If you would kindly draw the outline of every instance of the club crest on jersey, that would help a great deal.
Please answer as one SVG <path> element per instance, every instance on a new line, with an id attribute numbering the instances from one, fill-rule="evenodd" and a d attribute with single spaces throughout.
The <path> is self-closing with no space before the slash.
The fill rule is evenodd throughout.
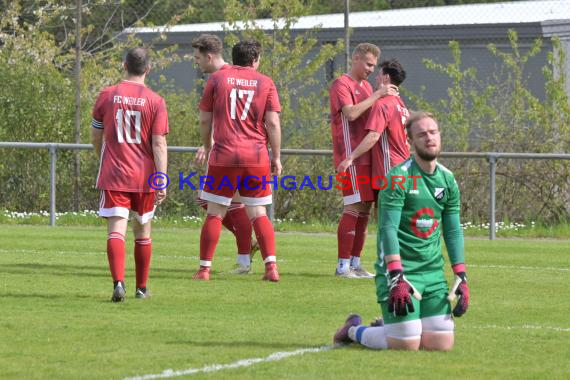
<path id="1" fill-rule="evenodd" d="M 434 195 L 435 199 L 439 201 L 443 199 L 445 195 L 445 188 L 435 188 Z"/>
<path id="2" fill-rule="evenodd" d="M 412 231 L 417 237 L 424 238 L 428 238 L 435 231 L 439 224 L 437 219 L 435 219 L 433 210 L 429 208 L 422 208 L 413 215 L 410 220 L 410 227 Z"/>

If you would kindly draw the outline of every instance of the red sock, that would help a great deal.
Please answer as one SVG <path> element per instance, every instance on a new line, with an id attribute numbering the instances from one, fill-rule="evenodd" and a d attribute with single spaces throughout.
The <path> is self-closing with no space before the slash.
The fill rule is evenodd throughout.
<path id="1" fill-rule="evenodd" d="M 247 214 L 245 207 L 240 203 L 232 203 L 224 219 L 224 226 L 226 226 L 225 220 L 228 218 L 231 220 L 233 231 L 236 238 L 237 249 L 239 254 L 250 254 L 252 241 L 252 225 Z"/>
<path id="2" fill-rule="evenodd" d="M 124 276 L 125 270 L 125 236 L 122 234 L 117 232 L 113 232 L 108 234 L 107 245 L 107 255 L 110 269 L 114 282 L 119 281 L 124 281 L 125 275 Z"/>
<path id="3" fill-rule="evenodd" d="M 252 219 L 252 223 L 255 233 L 260 249 L 262 257 L 265 263 L 271 262 L 275 262 L 275 254 L 276 250 L 275 245 L 275 235 L 272 223 L 266 215 L 263 215 Z"/>
<path id="4" fill-rule="evenodd" d="M 200 242 L 200 266 L 206 267 L 210 267 L 221 232 L 222 224 L 222 218 L 217 215 L 208 214 L 201 231 Z"/>
<path id="5" fill-rule="evenodd" d="M 355 239 L 356 230 L 356 226 L 358 219 L 358 214 L 356 211 L 348 210 L 344 210 L 339 223 L 337 231 L 338 253 L 338 259 L 350 259 L 351 254 L 353 247 Z"/>
<path id="6" fill-rule="evenodd" d="M 357 222 L 355 228 L 355 233 L 351 256 L 360 257 L 364 246 L 367 233 L 367 229 L 370 213 L 359 213 Z"/>
<path id="7" fill-rule="evenodd" d="M 149 272 L 151 258 L 152 252 L 152 240 L 148 238 L 135 239 L 134 256 L 135 260 L 136 276 L 136 288 L 146 288 Z"/>

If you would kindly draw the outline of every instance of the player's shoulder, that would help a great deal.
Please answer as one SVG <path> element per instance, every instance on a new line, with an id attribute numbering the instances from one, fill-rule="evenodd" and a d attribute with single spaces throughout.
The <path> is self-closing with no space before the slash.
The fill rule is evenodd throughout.
<path id="1" fill-rule="evenodd" d="M 375 103 L 385 105 L 388 107 L 395 108 L 398 106 L 405 106 L 403 102 L 400 97 L 401 96 L 393 95 L 388 95 L 378 99 Z"/>
<path id="2" fill-rule="evenodd" d="M 112 85 L 105 87 L 100 91 L 100 95 L 106 95 L 111 94 L 116 92 L 118 85 L 119 84 L 116 84 Z"/>
<path id="3" fill-rule="evenodd" d="M 227 65 L 229 66 L 214 72 L 209 75 L 208 79 L 222 77 L 230 75 L 234 70 L 233 71 L 233 66 L 231 66 Z"/>
<path id="4" fill-rule="evenodd" d="M 391 110 L 395 108 L 396 104 L 394 98 L 396 97 L 392 96 L 385 96 L 375 101 L 372 107 L 377 110 L 382 110 L 384 113 L 389 114 Z"/>
<path id="5" fill-rule="evenodd" d="M 260 72 L 256 71 L 255 72 L 255 76 L 258 81 L 261 81 L 262 84 L 269 84 L 275 86 L 273 79 L 269 76 Z"/>
<path id="6" fill-rule="evenodd" d="M 162 96 L 155 91 L 150 88 L 145 86 L 144 91 L 144 93 L 147 97 L 161 100 L 163 99 Z"/>
<path id="7" fill-rule="evenodd" d="M 440 169 L 444 175 L 449 176 L 453 176 L 453 172 L 442 164 L 438 162 L 437 165 L 438 169 Z"/>
<path id="8" fill-rule="evenodd" d="M 390 175 L 407 175 L 413 170 L 414 162 L 412 158 L 408 158 L 408 159 L 392 167 L 388 173 Z"/>
<path id="9" fill-rule="evenodd" d="M 439 169 L 441 174 L 446 180 L 446 182 L 451 183 L 456 183 L 455 181 L 455 177 L 452 171 L 440 163 L 438 161 L 437 165 L 438 171 Z"/>
<path id="10" fill-rule="evenodd" d="M 348 75 L 344 74 L 342 74 L 334 80 L 331 86 L 331 88 L 344 87 L 351 87 L 352 81 L 352 80 Z"/>
<path id="11" fill-rule="evenodd" d="M 225 81 L 227 77 L 231 76 L 236 71 L 232 70 L 233 66 L 230 66 L 226 68 L 225 69 L 216 71 L 212 73 L 208 76 L 207 82 L 212 84 L 215 86 L 219 83 Z"/>
<path id="12" fill-rule="evenodd" d="M 118 85 L 116 84 L 114 85 L 108 86 L 100 90 L 97 100 L 97 102 L 98 106 L 102 106 L 111 102 L 112 102 L 112 99 L 113 95 L 117 94 L 117 89 Z"/>
<path id="13" fill-rule="evenodd" d="M 154 107 L 161 107 L 161 105 L 166 103 L 163 97 L 153 90 L 148 87 L 145 86 L 143 90 L 139 93 L 137 97 L 147 99 L 148 104 Z"/>

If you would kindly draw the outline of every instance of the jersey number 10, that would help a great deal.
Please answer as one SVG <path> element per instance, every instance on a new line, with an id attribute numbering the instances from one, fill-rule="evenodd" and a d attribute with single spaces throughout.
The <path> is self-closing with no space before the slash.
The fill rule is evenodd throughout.
<path id="1" fill-rule="evenodd" d="M 141 144 L 141 111 L 127 110 L 119 109 L 116 114 L 117 130 L 118 143 L 124 143 L 125 141 L 130 144 Z M 133 140 L 132 133 L 132 121 L 134 115 L 134 123 L 135 135 Z"/>
<path id="2" fill-rule="evenodd" d="M 240 119 L 242 120 L 246 120 L 249 109 L 252 102 L 255 91 L 253 90 L 243 90 L 241 89 L 237 90 L 233 88 L 230 93 L 231 107 L 231 117 L 234 121 L 236 118 L 236 112 L 237 98 L 242 99 L 244 95 L 247 95 L 247 99 L 244 106 Z"/>

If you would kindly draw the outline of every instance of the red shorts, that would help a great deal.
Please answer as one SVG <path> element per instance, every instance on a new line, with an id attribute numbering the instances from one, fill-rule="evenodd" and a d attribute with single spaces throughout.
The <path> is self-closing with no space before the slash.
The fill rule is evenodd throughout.
<path id="1" fill-rule="evenodd" d="M 339 186 L 348 188 L 342 190 L 343 194 L 343 201 L 344 205 L 349 205 L 362 202 L 370 202 L 375 201 L 375 194 L 370 183 L 371 179 L 371 165 L 351 165 L 346 171 L 351 175 L 346 178 L 352 182 L 349 186 L 347 182 L 340 183 Z"/>
<path id="2" fill-rule="evenodd" d="M 107 190 L 101 190 L 99 215 L 102 217 L 120 217 L 128 219 L 130 210 L 134 211 L 137 221 L 141 224 L 145 224 L 153 218 L 155 209 L 155 192 L 145 193 L 124 192 Z"/>
<path id="3" fill-rule="evenodd" d="M 240 195 L 241 202 L 247 206 L 257 206 L 271 204 L 272 200 L 271 182 L 274 178 L 270 174 L 270 167 L 229 167 L 209 165 L 207 171 L 205 180 L 201 185 L 202 191 L 200 197 L 204 200 L 227 206 L 230 206 L 234 194 L 238 191 Z"/>

